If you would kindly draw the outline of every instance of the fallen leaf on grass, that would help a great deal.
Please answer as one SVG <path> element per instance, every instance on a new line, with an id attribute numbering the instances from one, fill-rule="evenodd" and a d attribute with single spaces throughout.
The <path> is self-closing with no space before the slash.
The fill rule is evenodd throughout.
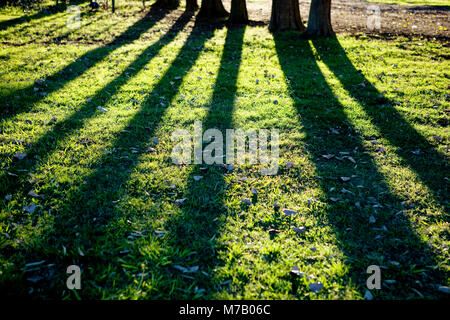
<path id="1" fill-rule="evenodd" d="M 285 164 L 287 168 L 292 168 L 294 166 L 294 162 L 286 161 L 285 160 Z"/>
<path id="2" fill-rule="evenodd" d="M 35 198 L 39 198 L 42 196 L 40 196 L 33 190 L 31 190 L 28 194 L 28 196 Z"/>
<path id="3" fill-rule="evenodd" d="M 28 277 L 27 280 L 33 283 L 36 283 L 42 280 L 44 278 L 40 276 L 31 276 L 33 277 Z"/>
<path id="4" fill-rule="evenodd" d="M 234 170 L 234 166 L 230 164 L 231 165 L 225 164 L 223 164 L 223 166 L 226 170 L 230 171 Z"/>
<path id="5" fill-rule="evenodd" d="M 295 265 L 291 268 L 290 273 L 290 274 L 296 277 L 303 277 L 304 275 L 304 273 L 299 270 L 301 269 L 297 268 L 299 267 Z"/>
<path id="6" fill-rule="evenodd" d="M 187 199 L 188 198 L 183 198 L 181 199 L 175 200 L 175 204 L 179 206 L 181 206 Z"/>
<path id="7" fill-rule="evenodd" d="M 335 155 L 333 154 L 325 154 L 327 155 L 323 155 L 321 156 L 328 160 L 332 159 Z"/>
<path id="8" fill-rule="evenodd" d="M 292 230 L 297 233 L 300 234 L 301 234 L 306 232 L 306 228 L 304 227 L 292 227 Z"/>
<path id="9" fill-rule="evenodd" d="M 27 153 L 23 152 L 25 153 L 18 153 L 13 156 L 15 159 L 19 160 L 23 160 L 27 155 Z"/>
<path id="10" fill-rule="evenodd" d="M 353 157 L 349 156 L 346 156 L 346 160 L 347 159 L 353 163 L 356 164 L 356 162 Z"/>
<path id="11" fill-rule="evenodd" d="M 199 266 L 195 266 L 188 268 L 179 265 L 175 265 L 172 267 L 184 273 L 194 273 L 198 271 L 199 270 Z"/>
<path id="12" fill-rule="evenodd" d="M 27 206 L 24 207 L 24 211 L 25 211 L 31 214 L 32 213 L 34 212 L 36 208 L 36 204 L 33 202 L 31 205 Z"/>
<path id="13" fill-rule="evenodd" d="M 165 236 L 164 235 L 168 232 L 166 231 L 155 230 L 155 234 L 159 237 Z"/>
<path id="14" fill-rule="evenodd" d="M 448 294 L 450 293 L 450 287 L 446 286 L 439 286 L 438 289 L 438 291 Z"/>
<path id="15" fill-rule="evenodd" d="M 40 260 L 42 261 L 33 262 L 25 264 L 25 268 L 34 267 L 42 264 L 45 263 L 46 260 Z"/>
<path id="16" fill-rule="evenodd" d="M 317 292 L 323 289 L 323 287 L 324 287 L 322 283 L 313 283 L 309 284 L 309 287 L 311 291 L 316 292 Z"/>
<path id="17" fill-rule="evenodd" d="M 373 300 L 374 297 L 373 296 L 369 290 L 366 290 L 364 295 L 364 299 L 367 300 Z"/>
<path id="18" fill-rule="evenodd" d="M 285 208 L 281 210 L 283 211 L 282 212 L 285 214 L 283 215 L 290 216 L 294 215 L 298 213 L 297 211 Z"/>

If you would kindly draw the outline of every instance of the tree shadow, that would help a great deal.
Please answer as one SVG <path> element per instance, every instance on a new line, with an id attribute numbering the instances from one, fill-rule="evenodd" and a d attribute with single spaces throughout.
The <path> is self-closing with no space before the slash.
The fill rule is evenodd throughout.
<path id="1" fill-rule="evenodd" d="M 348 120 L 343 107 L 333 93 L 317 64 L 309 42 L 289 33 L 274 34 L 276 49 L 281 67 L 288 80 L 290 92 L 305 133 L 306 149 L 316 167 L 317 182 L 323 194 L 321 201 L 326 204 L 326 214 L 316 218 L 325 220 L 335 233 L 339 248 L 344 253 L 345 263 L 349 270 L 346 276 L 341 281 L 355 284 L 363 294 L 369 274 L 365 272 L 369 265 L 379 265 L 382 270 L 382 290 L 371 291 L 378 297 L 410 298 L 418 295 L 411 288 L 417 290 L 427 297 L 434 297 L 438 294 L 434 285 L 445 279 L 443 271 L 436 268 L 438 264 L 437 253 L 428 243 L 423 241 L 416 232 L 413 224 L 403 212 L 402 200 L 390 190 L 383 176 L 378 170 L 372 157 L 366 152 L 364 143 Z M 330 46 L 336 40 L 323 40 L 323 45 Z M 336 155 L 328 161 L 323 155 Z M 344 182 L 340 177 L 351 177 L 350 181 Z M 346 73 L 358 72 L 347 68 Z M 370 223 L 371 217 L 375 218 L 375 222 Z M 348 160 L 349 155 L 355 162 Z"/>
<path id="2" fill-rule="evenodd" d="M 100 280 L 98 274 L 103 274 L 113 266 L 120 271 L 122 262 L 120 250 L 133 228 L 118 227 L 115 222 L 130 218 L 130 213 L 121 211 L 116 205 L 126 191 L 124 186 L 129 179 L 133 169 L 138 163 L 139 155 L 130 150 L 145 150 L 149 139 L 155 132 L 166 109 L 154 107 L 160 103 L 159 95 L 164 95 L 169 102 L 173 98 L 182 82 L 172 80 L 182 74 L 186 74 L 203 51 L 205 42 L 213 36 L 215 27 L 196 24 L 173 62 L 145 100 L 138 111 L 127 124 L 127 129 L 118 133 L 111 148 L 117 152 L 103 156 L 91 166 L 93 170 L 85 179 L 81 186 L 71 188 L 62 205 L 52 210 L 56 212 L 51 225 L 33 247 L 21 248 L 28 259 L 44 259 L 53 265 L 50 271 L 39 270 L 41 279 L 37 285 L 40 290 L 40 297 L 44 296 L 57 298 L 65 288 L 65 269 L 68 265 L 75 264 L 79 265 L 83 271 L 83 282 L 86 286 L 79 295 L 90 298 L 101 297 L 102 292 L 115 285 L 109 276 Z M 15 281 L 15 290 L 23 293 L 29 285 L 22 277 Z M 67 254 L 62 255 L 62 244 L 67 250 Z M 195 41 L 196 49 L 191 45 Z M 76 248 L 82 248 L 82 254 Z M 115 272 L 109 275 L 115 277 Z"/>
<path id="3" fill-rule="evenodd" d="M 137 75 L 140 70 L 154 57 L 159 53 L 162 48 L 173 40 L 192 18 L 192 13 L 184 12 L 165 34 L 157 41 L 148 47 L 116 78 L 101 89 L 84 105 L 78 110 L 63 120 L 56 123 L 53 128 L 41 136 L 30 148 L 24 151 L 30 155 L 25 161 L 18 162 L 12 167 L 12 171 L 17 172 L 17 177 L 7 178 L 5 173 L 1 174 L 5 179 L 5 184 L 0 189 L 0 194 L 15 193 L 21 189 L 24 193 L 30 187 L 27 181 L 27 172 L 34 172 L 38 166 L 47 162 L 52 152 L 63 146 L 67 139 L 70 135 L 83 127 L 88 119 L 92 118 L 97 111 L 97 106 L 102 105 L 118 92 L 131 78 Z"/>
<path id="4" fill-rule="evenodd" d="M 382 95 L 354 66 L 347 56 L 338 39 L 334 36 L 325 42 L 318 40 L 313 40 L 313 44 L 323 61 L 336 76 L 345 90 L 361 105 L 373 124 L 378 128 L 382 137 L 388 139 L 391 144 L 396 147 L 396 152 L 401 158 L 420 178 L 433 194 L 436 201 L 444 208 L 449 209 L 447 196 L 449 192 L 449 183 L 441 174 L 449 169 L 445 156 L 436 151 L 435 147 L 410 124 L 394 107 L 395 103 Z M 338 78 L 337 74 L 341 72 L 344 76 Z M 325 43 L 330 50 L 324 50 Z M 420 155 L 413 154 L 419 149 Z M 333 57 L 339 56 L 339 61 Z M 364 90 L 360 85 L 364 83 Z"/>
<path id="5" fill-rule="evenodd" d="M 67 83 L 73 80 L 91 68 L 113 51 L 121 47 L 131 43 L 136 40 L 145 32 L 152 27 L 163 18 L 169 12 L 156 9 L 151 9 L 145 16 L 130 27 L 110 43 L 106 45 L 98 47 L 85 53 L 76 59 L 74 62 L 70 63 L 54 74 L 49 76 L 45 80 L 47 95 L 60 89 Z M 0 117 L 0 121 L 4 121 L 21 113 L 31 110 L 34 105 L 46 97 L 38 95 L 34 91 L 34 84 L 25 88 L 16 90 L 5 96 L 0 98 L 0 104 L 4 106 L 1 111 Z M 16 97 L 20 97 L 20 104 L 11 105 L 10 103 Z"/>
<path id="6" fill-rule="evenodd" d="M 170 252 L 178 252 L 185 250 L 193 254 L 188 257 L 172 257 L 174 264 L 189 268 L 198 267 L 194 278 L 172 267 L 156 270 L 157 274 L 161 276 L 171 284 L 175 282 L 177 286 L 177 292 L 167 295 L 172 299 L 191 299 L 206 296 L 217 291 L 219 285 L 211 280 L 214 268 L 217 264 L 215 238 L 220 227 L 220 217 L 228 213 L 224 202 L 226 187 L 225 177 L 229 171 L 221 165 L 193 164 L 192 170 L 188 176 L 182 198 L 186 199 L 181 206 L 181 211 L 167 220 L 164 227 L 168 234 L 168 244 L 171 248 Z M 223 135 L 224 143 L 226 130 L 232 128 L 232 117 L 237 89 L 237 81 L 241 59 L 245 26 L 228 28 L 216 82 L 207 114 L 202 121 L 203 132 L 209 129 L 218 129 Z M 167 287 L 161 289 L 166 296 L 171 288 Z M 196 181 L 194 176 L 201 176 L 202 180 Z M 197 286 L 197 290 L 191 290 Z"/>

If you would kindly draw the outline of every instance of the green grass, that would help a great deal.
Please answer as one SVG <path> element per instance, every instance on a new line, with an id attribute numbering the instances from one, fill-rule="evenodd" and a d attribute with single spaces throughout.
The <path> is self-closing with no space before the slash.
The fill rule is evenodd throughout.
<path id="1" fill-rule="evenodd" d="M 223 298 L 228 299 L 363 299 L 369 264 L 382 267 L 382 290 L 371 290 L 376 299 L 444 298 L 436 285 L 449 285 L 448 166 L 449 48 L 436 41 L 397 38 L 393 41 L 341 35 L 334 39 L 312 41 L 300 40 L 296 33 L 270 34 L 265 27 L 228 28 L 196 24 L 185 14 L 174 23 L 162 14 L 142 19 L 137 5 L 116 14 L 84 14 L 81 30 L 69 31 L 65 25 L 68 13 L 62 12 L 10 26 L 0 31 L 0 96 L 1 113 L 0 158 L 1 164 L 0 209 L 0 285 L 2 293 L 40 298 L 75 299 Z M 276 176 L 260 176 L 258 166 L 239 165 L 231 172 L 215 165 L 176 166 L 171 162 L 171 133 L 178 128 L 192 129 L 195 120 L 203 120 L 203 128 L 271 128 L 280 130 L 280 170 Z M 78 264 L 82 270 L 82 289 L 75 293 L 65 288 L 67 265 Z M 274 203 L 300 212 L 289 219 L 273 207 Z M 295 264 L 306 276 L 293 281 L 288 272 Z M 324 289 L 314 294 L 307 286 L 314 282 L 324 283 Z M 306 233 L 296 235 L 292 226 L 306 227 Z M 31 214 L 23 210 L 34 202 L 37 208 Z M 252 198 L 251 206 L 243 206 L 241 198 Z M 15 160 L 14 154 L 26 152 L 24 160 Z M 192 268 L 193 272 L 182 272 L 177 266 Z M 294 168 L 286 168 L 285 161 L 294 161 Z M 25 265 L 44 260 L 38 267 Z M 180 207 L 174 201 L 187 198 Z M 203 175 L 203 179 L 195 182 L 194 175 Z M 176 19 L 182 12 L 170 13 Z M 99 105 L 109 111 L 100 113 Z M 346 183 L 339 177 L 351 177 Z"/>
<path id="2" fill-rule="evenodd" d="M 448 7 L 450 3 L 446 0 L 366 0 L 370 2 L 380 3 L 391 4 L 409 6 L 444 6 Z"/>

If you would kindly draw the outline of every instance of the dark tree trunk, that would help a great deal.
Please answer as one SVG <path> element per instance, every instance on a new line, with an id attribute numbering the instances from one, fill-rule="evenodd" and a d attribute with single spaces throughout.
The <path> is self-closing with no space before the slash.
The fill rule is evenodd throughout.
<path id="1" fill-rule="evenodd" d="M 308 36 L 328 36 L 334 33 L 332 29 L 331 20 L 331 0 L 312 0 L 310 7 L 310 11 L 309 15 L 307 28 L 304 34 Z"/>
<path id="2" fill-rule="evenodd" d="M 186 0 L 186 10 L 189 11 L 195 11 L 199 8 L 198 5 L 197 0 Z"/>
<path id="3" fill-rule="evenodd" d="M 272 7 L 271 18 L 269 26 L 269 31 L 275 32 L 285 30 L 294 30 L 303 31 L 305 28 L 301 20 L 300 12 L 299 7 L 299 0 L 272 0 Z"/>
<path id="4" fill-rule="evenodd" d="M 115 13 L 115 0 L 112 0 L 112 13 Z"/>
<path id="5" fill-rule="evenodd" d="M 221 1 L 222 0 L 202 0 L 200 11 L 199 10 L 198 17 L 200 19 L 211 19 L 224 18 L 228 16 L 228 12 L 225 9 Z"/>
<path id="6" fill-rule="evenodd" d="M 153 5 L 153 7 L 167 9 L 174 9 L 178 7 L 179 5 L 179 0 L 157 0 Z"/>
<path id="7" fill-rule="evenodd" d="M 231 8 L 230 13 L 229 22 L 233 24 L 244 24 L 248 22 L 248 14 L 246 6 L 246 0 L 232 0 L 231 3 Z"/>

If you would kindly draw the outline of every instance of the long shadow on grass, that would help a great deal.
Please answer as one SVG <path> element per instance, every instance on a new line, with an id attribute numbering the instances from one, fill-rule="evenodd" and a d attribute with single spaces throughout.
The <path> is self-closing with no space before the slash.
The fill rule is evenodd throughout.
<path id="1" fill-rule="evenodd" d="M 349 269 L 348 277 L 336 280 L 345 285 L 351 283 L 356 284 L 363 295 L 368 276 L 365 271 L 369 265 L 379 265 L 382 269 L 382 279 L 397 280 L 394 284 L 382 283 L 382 290 L 371 291 L 376 295 L 399 298 L 418 297 L 410 288 L 416 289 L 427 297 L 436 297 L 437 291 L 433 284 L 439 283 L 444 279 L 443 272 L 434 269 L 437 264 L 436 254 L 416 233 L 409 219 L 401 213 L 403 199 L 399 198 L 390 191 L 383 177 L 378 171 L 373 159 L 366 153 L 364 144 L 355 129 L 351 127 L 342 106 L 335 97 L 316 63 L 309 43 L 304 40 L 299 40 L 291 34 L 279 34 L 274 36 L 277 51 L 282 70 L 289 79 L 291 95 L 294 100 L 299 120 L 304 125 L 306 147 L 315 165 L 318 184 L 324 195 L 321 201 L 326 203 L 326 214 L 316 218 L 326 221 L 333 229 L 338 241 L 338 245 L 345 255 L 345 263 Z M 335 154 L 334 158 L 328 160 L 321 155 Z M 351 177 L 351 181 L 345 182 L 339 177 Z M 376 219 L 375 223 L 369 223 L 370 215 Z M 334 40 L 329 40 L 323 45 L 330 46 Z M 344 156 L 350 156 L 357 164 Z"/>
<path id="2" fill-rule="evenodd" d="M 356 69 L 346 55 L 337 38 L 333 37 L 325 43 L 319 40 L 314 40 L 313 45 L 322 58 L 322 60 L 336 76 L 340 72 L 343 77 L 337 77 L 345 90 L 357 101 L 361 104 L 372 122 L 379 130 L 383 138 L 388 139 L 391 144 L 397 148 L 396 152 L 408 166 L 414 170 L 421 180 L 429 189 L 443 208 L 448 208 L 449 181 L 444 179 L 444 173 L 448 171 L 448 165 L 445 157 L 436 151 L 434 146 L 429 143 L 422 135 L 415 130 L 393 106 L 394 102 L 387 99 Z M 363 82 L 365 84 L 364 88 L 360 87 Z M 418 150 L 420 154 L 412 154 Z"/>
<path id="3" fill-rule="evenodd" d="M 66 138 L 76 131 L 83 127 L 86 121 L 93 117 L 97 111 L 97 106 L 102 105 L 118 92 L 123 85 L 124 85 L 132 78 L 154 57 L 158 54 L 163 47 L 172 41 L 191 19 L 192 13 L 187 12 L 182 14 L 167 32 L 160 39 L 150 46 L 145 49 L 120 75 L 96 93 L 91 100 L 71 115 L 62 121 L 58 122 L 54 125 L 53 129 L 44 134 L 26 151 L 30 156 L 24 161 L 18 163 L 11 169 L 17 173 L 18 177 L 12 177 L 6 178 L 5 171 L 0 176 L 4 176 L 7 183 L 0 187 L 0 194 L 15 193 L 21 188 L 26 188 L 30 187 L 27 181 L 26 176 L 23 172 L 33 172 L 39 164 L 46 163 L 53 151 L 62 146 L 67 142 Z"/>
<path id="4" fill-rule="evenodd" d="M 168 219 L 164 227 L 168 232 L 168 241 L 167 245 L 171 248 L 170 252 L 189 252 L 188 257 L 171 256 L 174 265 L 180 265 L 188 269 L 198 267 L 198 271 L 194 274 L 184 273 L 172 267 L 164 267 L 154 271 L 154 275 L 163 277 L 166 287 L 159 288 L 163 296 L 172 299 L 190 299 L 209 295 L 217 290 L 217 284 L 211 282 L 211 276 L 216 263 L 216 251 L 214 239 L 220 225 L 220 217 L 226 213 L 224 201 L 226 189 L 225 179 L 226 169 L 217 165 L 210 166 L 196 164 L 187 179 L 183 196 L 186 200 L 182 205 L 181 212 Z M 245 27 L 228 28 L 218 73 L 208 112 L 202 123 L 203 131 L 210 129 L 218 129 L 225 135 L 226 129 L 232 129 L 232 115 L 234 108 L 234 101 L 237 88 L 237 81 L 242 51 L 243 40 Z M 203 176 L 201 180 L 195 181 L 193 176 Z M 176 288 L 175 292 L 169 293 L 172 286 Z"/>
<path id="5" fill-rule="evenodd" d="M 73 80 L 91 68 L 113 51 L 138 39 L 141 35 L 152 27 L 166 15 L 168 11 L 162 11 L 159 9 L 151 9 L 146 16 L 139 20 L 111 42 L 108 44 L 89 51 L 77 58 L 74 62 L 70 63 L 54 74 L 49 76 L 45 80 L 45 87 L 46 96 L 40 95 L 43 92 L 34 92 L 35 84 L 31 85 L 25 88 L 14 91 L 4 97 L 0 97 L 0 103 L 3 107 L 0 116 L 0 121 L 6 120 L 20 113 L 29 111 L 34 105 L 43 99 L 49 94 L 60 89 L 67 83 Z"/>
<path id="6" fill-rule="evenodd" d="M 82 297 L 99 298 L 102 292 L 115 289 L 123 283 L 122 264 L 120 249 L 127 241 L 127 237 L 133 229 L 119 224 L 128 219 L 129 212 L 123 212 L 117 208 L 117 200 L 121 198 L 126 191 L 124 187 L 138 161 L 138 155 L 130 151 L 132 147 L 144 152 L 149 139 L 154 133 L 166 109 L 154 107 L 160 104 L 160 96 L 164 96 L 170 102 L 175 95 L 182 81 L 173 81 L 178 77 L 187 73 L 204 49 L 204 43 L 214 35 L 214 27 L 196 24 L 188 38 L 170 67 L 141 106 L 141 108 L 127 125 L 128 130 L 118 133 L 112 148 L 116 152 L 102 156 L 96 163 L 92 164 L 93 172 L 84 178 L 84 185 L 72 188 L 60 207 L 54 210 L 53 222 L 32 248 L 25 249 L 24 255 L 29 259 L 44 259 L 55 264 L 52 270 L 44 274 L 43 268 L 38 272 L 43 279 L 35 285 L 43 290 L 41 296 L 57 297 L 65 288 L 65 268 L 72 264 L 78 264 L 83 271 L 84 289 L 79 293 Z M 28 285 L 24 280 L 15 282 L 16 289 L 22 287 L 23 292 Z M 66 255 L 62 255 L 62 246 L 67 249 Z"/>

